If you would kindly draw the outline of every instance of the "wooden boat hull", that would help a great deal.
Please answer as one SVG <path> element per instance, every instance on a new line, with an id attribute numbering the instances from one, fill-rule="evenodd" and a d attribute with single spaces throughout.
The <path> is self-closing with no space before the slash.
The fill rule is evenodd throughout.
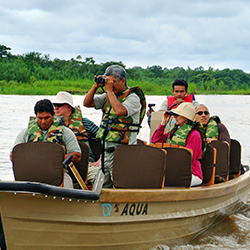
<path id="1" fill-rule="evenodd" d="M 38 249 L 149 249 L 158 244 L 166 244 L 170 246 L 174 244 L 185 244 L 212 224 L 220 212 L 234 212 L 242 201 L 246 200 L 250 189 L 250 172 L 228 182 L 214 185 L 209 187 L 205 186 L 188 189 L 184 188 L 168 188 L 153 190 L 147 190 L 103 189 L 99 198 L 88 196 L 92 191 L 78 191 L 74 199 L 72 195 L 55 195 L 43 193 L 22 191 L 20 187 L 16 190 L 12 190 L 15 184 L 9 188 L 3 187 L 4 183 L 0 183 L 0 208 L 3 227 L 8 250 Z M 79 193 L 84 193 L 83 198 L 76 198 Z"/>

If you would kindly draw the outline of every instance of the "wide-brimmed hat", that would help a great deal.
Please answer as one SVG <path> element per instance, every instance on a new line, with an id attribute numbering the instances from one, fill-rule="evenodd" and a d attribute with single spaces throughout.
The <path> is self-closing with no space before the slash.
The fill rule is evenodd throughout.
<path id="1" fill-rule="evenodd" d="M 184 102 L 182 103 L 175 109 L 174 110 L 170 110 L 166 111 L 166 113 L 172 115 L 176 114 L 184 117 L 192 121 L 194 121 L 195 111 L 193 104 L 188 102 Z"/>
<path id="2" fill-rule="evenodd" d="M 73 98 L 71 94 L 70 93 L 61 91 L 62 92 L 58 92 L 54 100 L 53 99 L 53 104 L 64 104 L 64 103 L 68 104 L 73 108 L 74 108 L 73 103 Z"/>

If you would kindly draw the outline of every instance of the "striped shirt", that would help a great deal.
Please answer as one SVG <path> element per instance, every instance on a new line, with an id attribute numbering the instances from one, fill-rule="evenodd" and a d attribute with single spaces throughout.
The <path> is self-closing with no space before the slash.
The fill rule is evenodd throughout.
<path id="1" fill-rule="evenodd" d="M 99 128 L 95 123 L 91 121 L 87 118 L 83 117 L 85 118 L 82 118 L 82 122 L 85 130 L 86 130 L 88 134 L 88 138 L 91 139 L 91 138 L 95 138 L 98 130 Z M 89 161 L 91 162 L 95 162 L 96 160 L 91 148 L 90 149 Z"/>

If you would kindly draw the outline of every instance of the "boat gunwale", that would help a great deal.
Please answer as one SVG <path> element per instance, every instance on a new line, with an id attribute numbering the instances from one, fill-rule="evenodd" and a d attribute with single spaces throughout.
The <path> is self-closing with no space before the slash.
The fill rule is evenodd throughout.
<path id="1" fill-rule="evenodd" d="M 206 185 L 189 188 L 169 187 L 165 187 L 161 189 L 102 189 L 100 197 L 100 202 L 154 202 L 187 201 L 204 199 L 208 199 L 225 196 L 239 191 L 250 186 L 250 171 L 231 180 L 224 182 L 212 185 Z"/>
<path id="2" fill-rule="evenodd" d="M 36 182 L 14 181 L 0 181 L 0 192 L 6 192 L 27 193 L 36 193 L 51 196 L 56 196 L 60 197 L 76 199 L 91 200 L 98 200 L 100 196 L 100 194 L 89 190 L 73 189 L 64 188 Z"/>
<path id="3" fill-rule="evenodd" d="M 53 186 L 46 184 L 32 182 L 10 181 L 8 182 L 0 181 L 0 191 L 8 192 L 33 193 L 38 193 L 51 196 L 56 196 L 75 199 L 90 200 L 98 200 L 102 202 L 151 202 L 182 201 L 186 201 L 215 198 L 231 194 L 250 186 L 250 171 L 242 175 L 229 181 L 208 186 L 199 186 L 190 188 L 170 187 L 166 187 L 159 189 L 102 189 L 101 194 L 89 190 L 71 189 Z"/>

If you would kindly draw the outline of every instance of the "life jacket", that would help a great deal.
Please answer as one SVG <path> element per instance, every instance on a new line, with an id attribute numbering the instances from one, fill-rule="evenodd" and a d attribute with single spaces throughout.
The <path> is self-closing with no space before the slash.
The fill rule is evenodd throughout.
<path id="1" fill-rule="evenodd" d="M 111 105 L 109 98 L 108 100 L 108 95 L 106 95 L 102 110 L 103 112 L 103 116 L 102 121 L 96 136 L 97 139 L 103 139 L 106 141 L 110 141 L 119 143 L 128 144 L 131 134 L 131 132 L 135 132 L 139 133 L 140 125 L 144 117 L 146 110 L 146 103 L 144 94 L 142 90 L 138 87 L 134 87 L 132 88 L 128 88 L 117 95 L 117 98 L 120 103 L 124 102 L 128 95 L 133 92 L 137 94 L 140 99 L 141 106 L 140 115 L 140 120 L 138 124 L 133 122 L 132 117 L 117 116 L 114 110 Z M 135 129 L 131 128 L 133 127 L 138 127 Z"/>
<path id="2" fill-rule="evenodd" d="M 221 123 L 220 118 L 217 116 L 212 116 L 212 118 L 211 116 L 207 125 L 206 131 L 205 132 L 206 138 L 212 138 L 216 140 L 220 139 L 219 138 L 219 134 L 218 125 L 216 124 Z"/>
<path id="3" fill-rule="evenodd" d="M 174 104 L 175 100 L 176 100 L 174 96 L 167 96 L 168 104 L 168 109 Z M 195 98 L 193 94 L 188 94 L 190 95 L 186 95 L 184 99 L 185 102 L 191 102 L 191 104 L 194 99 L 195 101 Z M 179 106 L 177 105 L 172 108 L 172 109 L 176 108 Z"/>
<path id="4" fill-rule="evenodd" d="M 72 113 L 69 119 L 69 123 L 68 127 L 72 130 L 77 138 L 78 141 L 83 141 L 88 144 L 88 133 L 85 129 L 82 122 L 82 115 L 81 111 L 80 106 L 76 106 L 75 109 L 74 113 Z M 61 118 L 64 124 L 64 117 L 61 117 Z"/>
<path id="5" fill-rule="evenodd" d="M 61 119 L 57 117 L 54 117 L 52 125 L 49 127 L 48 131 L 47 142 L 60 143 L 58 144 L 64 145 L 63 141 L 62 136 L 63 123 Z M 28 142 L 44 141 L 42 131 L 39 125 L 38 125 L 36 117 L 30 117 L 28 128 Z"/>
<path id="6" fill-rule="evenodd" d="M 202 152 L 203 150 L 202 158 L 204 154 L 206 149 L 206 145 L 204 128 L 202 126 L 199 122 L 190 122 L 190 121 L 180 127 L 179 128 L 176 124 L 174 127 L 169 133 L 167 139 L 166 138 L 166 143 L 171 143 L 175 145 L 186 146 L 186 141 L 189 134 L 193 129 L 195 129 L 200 133 L 202 141 Z"/>

